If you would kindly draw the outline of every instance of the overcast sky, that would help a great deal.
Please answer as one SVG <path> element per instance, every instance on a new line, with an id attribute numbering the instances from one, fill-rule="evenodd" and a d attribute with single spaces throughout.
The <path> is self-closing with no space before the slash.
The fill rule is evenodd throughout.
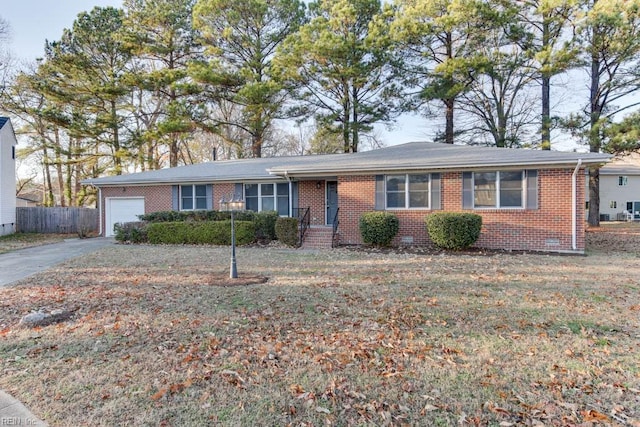
<path id="1" fill-rule="evenodd" d="M 43 56 L 45 40 L 54 41 L 61 39 L 63 29 L 71 27 L 78 14 L 84 11 L 89 11 L 96 6 L 107 6 L 122 7 L 122 0 L 3 0 L 0 9 L 0 16 L 9 23 L 11 30 L 10 41 L 8 46 L 14 57 L 24 61 L 32 61 Z M 377 126 L 378 134 L 386 144 L 394 144 L 418 140 L 431 140 L 435 129 L 434 124 L 423 118 L 410 115 L 404 115 L 398 121 L 392 130 L 388 130 L 381 126 Z M 554 148 L 563 150 L 568 149 L 563 143 Z"/>
<path id="2" fill-rule="evenodd" d="M 70 28 L 79 13 L 90 10 L 97 6 L 122 6 L 122 0 L 4 0 L 0 9 L 0 16 L 9 23 L 11 30 L 11 36 L 9 44 L 9 50 L 20 59 L 31 61 L 43 56 L 45 40 L 54 41 L 60 39 L 64 28 Z"/>

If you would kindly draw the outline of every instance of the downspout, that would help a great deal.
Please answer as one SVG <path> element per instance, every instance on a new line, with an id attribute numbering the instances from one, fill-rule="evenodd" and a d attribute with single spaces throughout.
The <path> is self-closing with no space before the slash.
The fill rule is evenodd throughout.
<path id="1" fill-rule="evenodd" d="M 293 198 L 292 185 L 292 181 L 290 177 L 289 178 L 288 173 L 286 170 L 284 174 L 285 180 L 286 178 L 288 182 L 289 200 L 289 216 L 293 218 Z"/>
<path id="2" fill-rule="evenodd" d="M 98 189 L 98 199 L 99 219 L 99 233 L 104 237 L 106 233 L 103 233 L 103 217 L 104 211 L 103 213 L 102 198 L 101 187 L 97 187 Z"/>
<path id="3" fill-rule="evenodd" d="M 578 159 L 578 161 L 572 175 L 572 250 L 577 251 L 577 217 L 577 175 L 580 168 L 582 164 L 582 159 Z"/>

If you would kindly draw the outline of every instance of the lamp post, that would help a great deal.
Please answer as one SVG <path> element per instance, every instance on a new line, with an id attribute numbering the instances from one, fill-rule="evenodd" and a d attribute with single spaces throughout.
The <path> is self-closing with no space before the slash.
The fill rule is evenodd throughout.
<path id="1" fill-rule="evenodd" d="M 244 210 L 244 202 L 241 197 L 237 197 L 233 194 L 228 201 L 223 197 L 220 202 L 221 207 L 231 213 L 231 250 L 230 273 L 230 278 L 233 279 L 238 278 L 236 259 L 236 249 L 235 228 L 234 213 L 237 211 Z"/>

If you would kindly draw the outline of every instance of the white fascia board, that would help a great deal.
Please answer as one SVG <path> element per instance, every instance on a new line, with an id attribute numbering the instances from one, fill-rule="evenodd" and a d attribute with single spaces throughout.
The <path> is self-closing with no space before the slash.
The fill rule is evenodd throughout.
<path id="1" fill-rule="evenodd" d="M 283 176 L 293 178 L 316 177 L 319 175 L 337 175 L 383 174 L 391 172 L 414 171 L 430 171 L 434 172 L 455 170 L 468 171 L 494 169 L 520 169 L 541 168 L 545 169 L 558 168 L 562 168 L 573 169 L 579 158 L 574 160 L 565 160 L 552 162 L 548 161 L 520 163 L 503 163 L 499 162 L 485 163 L 481 165 L 471 164 L 427 165 L 403 165 L 391 166 L 383 168 L 379 167 L 359 168 L 348 166 L 338 168 L 334 167 L 330 169 L 316 168 L 308 168 L 297 170 L 289 168 L 285 169 L 274 168 L 267 170 L 271 175 Z M 608 159 L 582 159 L 582 165 L 602 164 L 607 163 Z"/>

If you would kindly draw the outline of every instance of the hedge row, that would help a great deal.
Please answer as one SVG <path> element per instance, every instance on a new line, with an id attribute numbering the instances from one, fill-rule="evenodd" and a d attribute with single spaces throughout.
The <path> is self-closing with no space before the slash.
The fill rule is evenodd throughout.
<path id="1" fill-rule="evenodd" d="M 115 237 L 117 241 L 133 243 L 196 244 L 230 245 L 231 241 L 230 213 L 214 211 L 172 212 L 166 211 L 140 216 L 141 221 L 115 225 Z M 271 241 L 276 239 L 276 226 L 279 221 L 284 221 L 291 227 L 291 218 L 280 218 L 275 211 L 256 212 L 239 212 L 234 215 L 236 227 L 236 241 L 239 245 L 251 243 L 257 241 Z M 295 239 L 288 237 L 282 242 L 292 246 L 297 246 L 297 219 L 293 218 L 295 222 L 293 231 L 287 233 L 296 235 Z M 171 217 L 176 220 L 170 222 Z"/>
<path id="2" fill-rule="evenodd" d="M 229 220 L 225 221 L 174 222 L 151 223 L 146 226 L 147 241 L 152 244 L 198 244 L 231 245 L 231 225 Z M 235 231 L 236 243 L 239 245 L 246 245 L 255 242 L 255 223 L 248 221 L 235 221 Z"/>

